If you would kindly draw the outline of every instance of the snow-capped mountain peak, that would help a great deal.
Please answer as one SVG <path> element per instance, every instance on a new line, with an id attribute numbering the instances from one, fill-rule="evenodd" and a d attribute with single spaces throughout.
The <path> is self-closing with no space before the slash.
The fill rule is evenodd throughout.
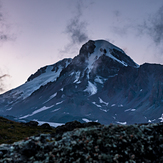
<path id="1" fill-rule="evenodd" d="M 86 72 L 87 74 L 87 78 L 90 79 L 91 75 L 95 75 L 94 74 L 104 77 L 107 76 L 111 76 L 116 75 L 120 68 L 121 67 L 125 67 L 129 66 L 132 67 L 137 68 L 140 66 L 134 62 L 123 50 L 119 48 L 107 41 L 103 40 L 97 40 L 95 41 L 89 40 L 87 43 L 82 46 L 79 52 L 79 55 L 75 57 L 70 65 L 76 65 L 71 67 L 75 67 L 77 72 L 79 69 Z M 102 71 L 107 69 L 107 74 L 106 71 L 105 72 L 105 73 Z"/>
<path id="2" fill-rule="evenodd" d="M 40 69 L 29 77 L 26 83 L 12 90 L 0 95 L 0 114 L 14 116 L 22 120 L 26 120 L 26 118 L 30 120 L 36 119 L 40 121 L 63 123 L 74 120 L 78 120 L 82 122 L 86 120 L 95 121 L 97 120 L 103 124 L 116 123 L 126 124 L 131 123 L 160 121 L 162 115 L 163 101 L 163 89 L 162 85 L 163 79 L 163 66 L 155 64 L 144 64 L 140 66 L 135 63 L 123 50 L 104 40 L 98 40 L 94 41 L 90 40 L 81 47 L 79 54 L 72 59 L 65 59 L 52 65 L 46 66 Z"/>
<path id="3" fill-rule="evenodd" d="M 95 48 L 93 53 L 88 53 L 88 61 L 87 59 L 88 67 L 89 71 L 92 71 L 91 70 L 95 64 L 94 63 L 102 56 L 106 56 L 112 59 L 112 60 L 121 64 L 124 66 L 140 67 L 139 66 L 138 64 L 137 64 L 121 49 L 112 44 L 111 43 L 104 40 L 95 40 L 97 41 L 88 41 L 85 46 L 86 46 L 87 50 L 92 49 L 89 47 L 93 47 L 92 43 L 93 43 Z M 91 42 L 91 44 L 89 43 Z"/>

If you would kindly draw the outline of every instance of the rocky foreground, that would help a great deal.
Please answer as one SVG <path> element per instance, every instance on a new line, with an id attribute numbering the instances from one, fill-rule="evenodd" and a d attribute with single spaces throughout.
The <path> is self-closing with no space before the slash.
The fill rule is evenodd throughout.
<path id="1" fill-rule="evenodd" d="M 105 163 L 103 162 L 116 163 L 163 163 L 163 123 L 151 124 L 120 125 L 111 124 L 107 126 L 102 125 L 98 123 L 92 122 L 82 124 L 79 122 L 76 121 L 72 122 L 66 123 L 66 125 L 57 127 L 54 133 L 48 134 L 40 134 L 36 136 L 27 137 L 27 138 L 21 141 L 10 144 L 0 144 L 0 162 L 12 163 L 20 163 L 24 162 L 33 163 L 40 163 L 38 162 L 48 163 L 52 162 L 53 163 L 83 163 Z"/>

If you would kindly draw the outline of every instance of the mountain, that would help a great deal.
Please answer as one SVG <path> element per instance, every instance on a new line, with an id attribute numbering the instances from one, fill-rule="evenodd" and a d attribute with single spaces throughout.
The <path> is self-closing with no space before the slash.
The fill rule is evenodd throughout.
<path id="1" fill-rule="evenodd" d="M 13 116 L 20 120 L 34 120 L 47 122 L 64 123 L 75 120 L 82 122 L 97 121 L 103 124 L 115 123 L 126 124 L 154 122 L 158 122 L 163 121 L 163 66 L 158 64 L 152 64 L 146 63 L 140 66 L 133 61 L 123 50 L 104 40 L 98 40 L 94 41 L 90 40 L 82 46 L 77 56 L 72 59 L 65 59 L 54 64 L 42 68 L 28 78 L 26 83 L 1 95 L 0 96 L 0 114 L 4 116 L 8 115 Z"/>

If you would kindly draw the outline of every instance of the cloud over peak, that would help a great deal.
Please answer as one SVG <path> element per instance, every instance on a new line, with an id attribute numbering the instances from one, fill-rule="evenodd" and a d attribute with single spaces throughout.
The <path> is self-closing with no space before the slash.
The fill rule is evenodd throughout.
<path id="1" fill-rule="evenodd" d="M 66 28 L 66 33 L 70 36 L 72 43 L 79 44 L 84 42 L 88 40 L 88 36 L 86 32 L 86 28 L 87 24 L 85 21 L 80 21 L 80 17 L 74 17 L 68 24 Z"/>
<path id="2" fill-rule="evenodd" d="M 65 47 L 64 49 L 60 51 L 62 54 L 63 56 L 63 53 L 69 53 L 67 52 L 74 53 L 74 49 L 79 45 L 80 45 L 85 42 L 89 40 L 89 37 L 87 31 L 87 27 L 88 23 L 84 20 L 82 20 L 83 10 L 84 9 L 88 7 L 84 7 L 83 1 L 77 1 L 76 5 L 75 6 L 76 11 L 75 12 L 73 17 L 69 20 L 68 21 L 67 25 L 66 25 L 64 33 L 68 36 L 69 42 Z"/>
<path id="3" fill-rule="evenodd" d="M 163 42 L 163 4 L 159 9 L 154 15 L 149 17 L 149 19 L 144 21 L 144 24 L 140 26 L 141 30 L 146 33 L 152 38 L 156 45 L 161 44 L 159 43 Z"/>

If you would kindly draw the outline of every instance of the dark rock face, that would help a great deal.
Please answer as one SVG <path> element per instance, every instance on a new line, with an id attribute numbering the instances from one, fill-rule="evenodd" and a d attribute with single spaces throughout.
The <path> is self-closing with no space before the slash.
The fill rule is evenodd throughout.
<path id="1" fill-rule="evenodd" d="M 112 76 L 116 75 L 121 68 L 124 67 L 122 64 L 116 62 L 111 58 L 106 57 L 108 56 L 102 55 L 95 63 L 95 65 L 97 65 L 90 73 L 90 77 L 96 78 L 95 77 L 98 75 L 104 78 L 109 78 L 107 77 Z"/>
<path id="2" fill-rule="evenodd" d="M 84 44 L 80 50 L 79 55 L 85 56 L 88 60 L 88 55 L 93 53 L 96 46 L 95 45 L 95 41 L 90 40 L 85 44 Z"/>
<path id="3" fill-rule="evenodd" d="M 61 76 L 62 76 L 66 73 L 69 73 L 73 71 L 83 71 L 85 69 L 86 65 L 86 61 L 88 58 L 89 54 L 92 54 L 94 52 L 95 46 L 95 44 L 94 46 L 95 42 L 91 40 L 89 41 L 85 44 L 84 44 L 80 50 L 79 55 L 73 58 L 72 62 L 68 65 L 68 67 L 63 70 L 60 75 Z"/>
<path id="4" fill-rule="evenodd" d="M 146 64 L 142 65 L 141 65 L 139 69 L 132 68 L 130 67 L 125 67 L 121 69 L 118 73 L 118 75 L 113 78 L 109 78 L 107 82 L 105 84 L 105 88 L 103 88 L 108 90 L 108 94 L 110 97 L 115 95 L 120 92 L 122 91 L 124 92 L 120 94 L 124 97 L 127 97 L 128 102 L 132 100 L 136 97 L 141 98 L 141 95 L 148 98 L 143 101 L 147 102 L 146 101 L 150 102 L 149 105 L 158 104 L 162 104 L 161 98 L 162 100 L 163 96 L 163 88 L 161 82 L 162 84 L 163 79 L 162 74 L 163 76 L 163 66 L 159 65 Z"/>

